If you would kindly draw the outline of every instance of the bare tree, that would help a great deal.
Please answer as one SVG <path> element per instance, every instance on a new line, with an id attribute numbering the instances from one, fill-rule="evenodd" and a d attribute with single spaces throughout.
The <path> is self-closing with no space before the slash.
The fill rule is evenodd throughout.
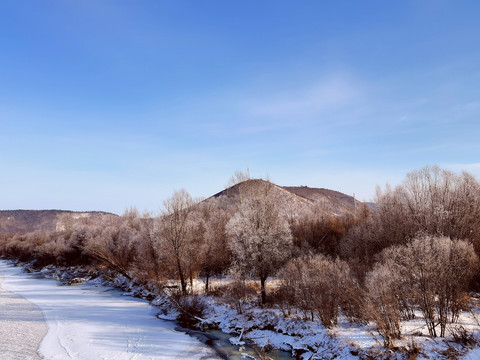
<path id="1" fill-rule="evenodd" d="M 225 187 L 228 188 L 237 184 L 247 181 L 251 179 L 249 170 L 248 167 L 246 171 L 243 171 L 237 170 L 234 175 L 230 178 Z"/>
<path id="2" fill-rule="evenodd" d="M 382 254 L 382 260 L 368 276 L 368 284 L 372 300 L 379 296 L 383 296 L 375 303 L 390 308 L 391 315 L 396 312 L 400 314 L 402 304 L 413 303 L 419 307 L 423 314 L 430 336 L 434 337 L 438 335 L 436 326 L 440 325 L 440 336 L 444 337 L 447 324 L 456 320 L 462 307 L 466 306 L 463 300 L 470 281 L 477 269 L 478 259 L 471 244 L 459 240 L 453 241 L 446 237 L 438 237 L 425 234 L 420 234 L 410 243 L 403 246 L 398 246 L 385 250 Z M 383 283 L 391 285 L 382 286 Z"/>
<path id="3" fill-rule="evenodd" d="M 204 230 L 200 245 L 197 249 L 197 257 L 200 262 L 200 267 L 201 275 L 205 277 L 205 292 L 208 293 L 209 289 L 209 282 L 211 275 L 220 274 L 226 270 L 230 263 L 230 252 L 228 248 L 228 239 L 225 228 L 228 221 L 229 217 L 226 211 L 219 208 L 211 203 L 201 203 L 200 213 L 201 223 Z"/>
<path id="4" fill-rule="evenodd" d="M 292 235 L 287 221 L 280 213 L 276 205 L 271 182 L 263 181 L 258 188 L 258 192 L 243 200 L 237 211 L 227 224 L 226 230 L 231 239 L 230 245 L 234 258 L 234 265 L 245 273 L 251 273 L 260 280 L 261 288 L 261 298 L 262 304 L 266 304 L 266 289 L 265 285 L 267 278 L 275 273 L 283 262 L 288 258 L 290 249 L 292 245 Z"/>
<path id="5" fill-rule="evenodd" d="M 360 258 L 360 263 L 365 265 L 367 271 L 373 264 L 373 256 L 389 246 L 406 244 L 420 232 L 425 232 L 437 236 L 447 236 L 453 239 L 464 239 L 473 243 L 478 254 L 480 254 L 480 184 L 473 176 L 464 172 L 460 176 L 436 166 L 427 166 L 421 169 L 409 173 L 403 183 L 393 189 L 388 186 L 384 191 L 377 190 L 376 208 L 370 218 L 348 232 L 342 244 L 342 255 L 346 258 Z"/>
<path id="6" fill-rule="evenodd" d="M 132 277 L 130 271 L 134 262 L 137 252 L 138 237 L 136 235 L 137 232 L 134 225 L 137 221 L 134 213 L 127 211 L 124 217 L 106 217 L 96 226 L 91 229 L 88 239 L 86 243 L 85 250 L 88 254 L 110 268 L 120 273 L 128 278 Z"/>
<path id="7" fill-rule="evenodd" d="M 313 322 L 316 314 L 325 327 L 331 327 L 337 324 L 340 307 L 351 320 L 356 319 L 359 315 L 360 310 L 358 300 L 358 295 L 361 290 L 352 279 L 348 265 L 339 259 L 333 260 L 321 254 L 315 255 L 308 255 L 296 258 L 288 262 L 281 272 L 281 277 L 284 282 L 282 289 L 285 295 L 291 303 L 291 305 L 299 307 L 306 315 L 309 314 Z"/>
<path id="8" fill-rule="evenodd" d="M 401 276 L 394 269 L 396 268 L 390 263 L 378 263 L 371 272 L 368 273 L 365 283 L 367 292 L 365 304 L 365 317 L 370 320 L 373 320 L 377 327 L 377 331 L 382 338 L 386 347 L 391 346 L 395 339 L 400 339 L 401 335 L 400 326 L 400 321 L 402 316 L 399 299 L 399 292 L 398 286 L 401 281 Z M 403 291 L 399 291 L 402 295 Z"/>
<path id="9" fill-rule="evenodd" d="M 154 285 L 158 286 L 163 279 L 163 276 L 161 267 L 163 258 L 162 255 L 155 229 L 155 219 L 150 212 L 145 212 L 140 217 L 140 222 L 138 250 L 138 256 L 139 260 L 136 265 L 139 271 L 141 272 L 140 276 L 147 281 L 153 281 Z"/>
<path id="10" fill-rule="evenodd" d="M 202 250 L 204 235 L 207 230 L 205 224 L 198 211 L 192 211 L 190 219 L 190 229 L 187 235 L 187 243 L 185 247 L 185 270 L 190 284 L 190 288 L 193 289 L 193 279 L 198 277 L 202 262 Z"/>
<path id="11" fill-rule="evenodd" d="M 186 263 L 187 249 L 189 238 L 189 233 L 191 229 L 190 216 L 194 202 L 191 196 L 185 189 L 177 191 L 168 199 L 164 201 L 164 211 L 161 217 L 157 218 L 155 232 L 157 238 L 162 249 L 165 253 L 172 260 L 181 284 L 182 293 L 186 294 L 187 290 L 186 273 Z"/>
<path id="12" fill-rule="evenodd" d="M 446 325 L 458 316 L 464 294 L 475 271 L 478 261 L 472 245 L 464 241 L 453 241 L 446 237 L 434 237 L 427 235 L 422 235 L 407 246 L 407 255 L 410 259 L 408 266 L 411 272 L 412 285 L 416 295 L 418 303 L 423 313 L 431 336 L 437 336 L 436 325 L 440 324 L 440 336 L 444 338 Z"/>

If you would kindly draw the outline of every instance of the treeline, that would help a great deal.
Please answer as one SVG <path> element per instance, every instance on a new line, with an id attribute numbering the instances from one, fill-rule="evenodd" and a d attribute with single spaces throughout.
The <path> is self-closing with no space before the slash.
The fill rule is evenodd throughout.
<path id="1" fill-rule="evenodd" d="M 105 215 L 99 220 L 82 219 L 76 222 L 66 216 L 60 231 L 5 235 L 0 238 L 0 253 L 3 257 L 36 262 L 37 266 L 52 264 L 106 267 L 142 283 L 150 289 L 160 291 L 169 280 L 177 279 L 181 295 L 189 294 L 197 277 L 205 281 L 205 292 L 232 298 L 236 305 L 257 294 L 259 303 L 280 307 L 287 316 L 295 310 L 303 313 L 306 318 L 320 321 L 327 327 L 335 326 L 341 313 L 352 321 L 375 322 L 386 346 L 401 335 L 400 321 L 414 318 L 417 309 L 423 314 L 430 336 L 445 336 L 447 325 L 456 321 L 461 311 L 469 307 L 465 292 L 480 289 L 478 258 L 480 250 L 480 184 L 472 175 L 465 173 L 458 175 L 438 167 L 426 167 L 408 174 L 403 183 L 393 189 L 378 190 L 374 211 L 366 206 L 357 210 L 356 216 L 291 216 L 279 207 L 274 185 L 265 180 L 252 189 L 247 182 L 239 184 L 239 204 L 233 208 L 221 207 L 218 199 L 197 202 L 184 190 L 176 192 L 164 202 L 164 213 L 154 216 L 130 209 L 122 216 Z M 210 287 L 211 276 L 232 278 L 224 290 Z M 253 290 L 246 285 L 245 279 L 258 280 L 259 288 Z M 276 276 L 280 285 L 274 288 L 268 287 L 268 280 Z"/>

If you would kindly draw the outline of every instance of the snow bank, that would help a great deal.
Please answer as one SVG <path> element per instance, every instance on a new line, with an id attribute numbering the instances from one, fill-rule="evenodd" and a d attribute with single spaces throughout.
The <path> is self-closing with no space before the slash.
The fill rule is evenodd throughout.
<path id="1" fill-rule="evenodd" d="M 122 296 L 122 292 L 109 288 L 89 285 L 59 286 L 57 282 L 51 280 L 35 278 L 35 274 L 25 274 L 20 267 L 13 267 L 5 261 L 0 261 L 0 271 L 4 276 L 4 288 L 20 295 L 40 307 L 49 326 L 49 331 L 41 343 L 40 352 L 44 357 L 51 360 L 60 359 L 169 359 L 187 359 L 216 358 L 215 352 L 194 338 L 174 330 L 175 324 L 159 320 L 155 316 L 155 310 L 147 301 L 127 296 Z"/>
<path id="2" fill-rule="evenodd" d="M 230 337 L 230 342 L 235 345 L 239 345 L 245 339 L 252 341 L 262 348 L 274 348 L 291 352 L 296 358 L 303 359 L 391 359 L 405 360 L 410 356 L 415 357 L 419 360 L 428 359 L 440 359 L 459 358 L 471 360 L 480 358 L 480 348 L 472 349 L 473 345 L 462 345 L 455 342 L 451 335 L 444 338 L 430 338 L 420 311 L 416 311 L 416 319 L 402 322 L 402 339 L 395 341 L 395 346 L 390 349 L 385 348 L 380 337 L 377 333 L 373 324 L 350 324 L 344 317 L 340 316 L 338 325 L 330 329 L 323 327 L 319 321 L 313 321 L 305 320 L 301 313 L 292 312 L 291 316 L 284 316 L 280 310 L 276 309 L 259 308 L 249 304 L 244 304 L 240 313 L 234 308 L 214 297 L 206 297 L 210 303 L 202 325 L 216 326 L 224 332 L 243 335 Z M 463 311 L 460 316 L 458 323 L 451 326 L 462 326 L 478 339 L 478 335 L 480 327 L 480 313 L 468 312 Z"/>
<path id="3" fill-rule="evenodd" d="M 274 348 L 292 353 L 296 358 L 307 359 L 359 359 L 351 353 L 355 353 L 356 348 L 348 343 L 344 343 L 317 322 L 306 321 L 302 319 L 286 318 L 276 309 L 263 309 L 252 306 L 245 305 L 241 314 L 229 306 L 220 303 L 210 296 L 210 307 L 202 325 L 208 325 L 217 327 L 226 333 L 233 333 L 242 334 L 242 336 L 232 337 L 230 343 L 239 344 L 244 339 L 250 340 L 262 348 Z"/>

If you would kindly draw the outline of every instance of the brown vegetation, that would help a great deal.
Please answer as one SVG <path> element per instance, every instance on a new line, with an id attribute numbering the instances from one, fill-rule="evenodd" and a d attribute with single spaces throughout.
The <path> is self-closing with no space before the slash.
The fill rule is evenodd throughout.
<path id="1" fill-rule="evenodd" d="M 115 215 L 96 211 L 84 212 L 79 212 L 60 210 L 0 210 L 0 233 L 26 233 L 36 231 L 52 231 L 58 229 L 64 225 L 64 219 L 69 218 L 87 223 L 92 221 L 96 221 L 105 215 Z"/>
<path id="2" fill-rule="evenodd" d="M 294 311 L 303 312 L 305 318 L 320 322 L 327 327 L 334 327 L 341 314 L 351 321 L 371 321 L 376 324 L 378 332 L 388 347 L 401 336 L 400 321 L 415 317 L 415 310 L 422 312 L 430 336 L 445 336 L 448 329 L 462 341 L 469 341 L 469 336 L 459 327 L 453 326 L 461 310 L 468 307 L 465 295 L 468 290 L 479 290 L 478 259 L 480 248 L 480 183 L 468 173 L 457 175 L 437 167 L 427 167 L 409 174 L 401 185 L 378 192 L 375 209 L 354 201 L 351 197 L 303 188 L 283 188 L 264 180 L 252 180 L 241 174 L 232 179 L 232 187 L 202 202 L 194 201 L 184 189 L 176 193 L 164 203 L 165 210 L 161 215 L 141 214 L 132 208 L 120 216 L 99 213 L 94 217 L 74 217 L 75 213 L 59 216 L 56 228 L 20 234 L 0 234 L 0 253 L 2 257 L 35 262 L 39 267 L 50 264 L 89 266 L 113 270 L 131 279 L 135 279 L 154 291 L 158 291 L 178 280 L 181 297 L 192 293 L 194 279 L 201 277 L 205 282 L 205 292 L 226 299 L 241 312 L 244 304 L 260 296 L 262 305 L 268 302 L 282 309 L 286 316 Z M 210 278 L 227 276 L 232 280 L 225 286 L 210 286 Z M 198 315 L 199 305 L 194 300 L 177 300 Z M 267 290 L 267 281 L 276 275 L 278 287 Z M 332 213 L 332 199 L 338 201 L 336 209 L 349 208 L 342 213 Z M 258 280 L 258 289 L 246 284 L 248 279 Z M 328 206 L 322 207 L 324 196 L 331 198 Z"/>

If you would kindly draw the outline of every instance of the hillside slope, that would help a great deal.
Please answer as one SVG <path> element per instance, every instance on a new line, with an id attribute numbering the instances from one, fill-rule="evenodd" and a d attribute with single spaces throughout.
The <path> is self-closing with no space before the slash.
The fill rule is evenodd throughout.
<path id="1" fill-rule="evenodd" d="M 344 194 L 340 192 L 321 188 L 312 188 L 304 186 L 298 187 L 284 187 L 272 183 L 272 194 L 281 210 L 289 216 L 293 217 L 314 215 L 321 216 L 334 216 L 338 217 L 347 216 L 353 216 L 357 210 L 361 208 L 364 203 L 354 199 L 354 197 Z M 263 180 L 257 179 L 253 179 L 237 184 L 218 193 L 207 199 L 208 202 L 216 202 L 218 206 L 228 211 L 234 211 L 240 202 L 242 197 L 247 197 L 259 191 L 267 183 Z"/>
<path id="2" fill-rule="evenodd" d="M 108 213 L 96 211 L 88 212 L 79 212 L 60 210 L 0 210 L 0 233 L 25 233 L 38 230 L 53 230 L 58 229 L 64 219 L 69 216 L 76 220 L 83 220 L 95 219 L 108 214 Z"/>

